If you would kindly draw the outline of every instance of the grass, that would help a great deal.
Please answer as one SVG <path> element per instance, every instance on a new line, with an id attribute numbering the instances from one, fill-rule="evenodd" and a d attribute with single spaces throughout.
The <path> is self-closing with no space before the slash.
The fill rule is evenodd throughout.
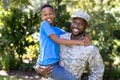
<path id="1" fill-rule="evenodd" d="M 12 70 L 8 72 L 7 72 L 3 70 L 1 70 L 0 73 L 0 80 L 43 80 L 40 75 L 39 75 L 34 71 L 28 71 L 16 70 Z"/>
<path id="2" fill-rule="evenodd" d="M 1 76 L 0 74 L 0 80 L 24 80 L 13 76 Z"/>

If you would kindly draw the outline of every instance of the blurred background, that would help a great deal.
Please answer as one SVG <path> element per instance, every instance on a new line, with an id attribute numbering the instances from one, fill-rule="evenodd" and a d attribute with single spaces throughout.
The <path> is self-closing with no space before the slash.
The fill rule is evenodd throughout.
<path id="1" fill-rule="evenodd" d="M 102 80 L 120 80 L 120 0 L 0 0 L 0 68 L 1 72 L 3 70 L 7 72 L 8 73 L 14 70 L 19 70 L 24 72 L 28 71 L 29 72 L 33 72 L 35 75 L 34 71 L 33 66 L 36 62 L 36 60 L 39 54 L 39 28 L 41 20 L 40 17 L 40 7 L 45 4 L 48 3 L 54 6 L 56 13 L 57 17 L 55 21 L 56 25 L 57 26 L 69 32 L 70 30 L 69 25 L 70 27 L 71 17 L 72 13 L 77 9 L 81 9 L 87 12 L 88 12 L 91 17 L 90 25 L 89 26 L 87 30 L 87 35 L 88 33 L 91 37 L 93 44 L 97 46 L 99 49 L 104 61 L 105 66 L 104 79 Z M 0 80 L 18 80 L 18 79 L 15 75 L 15 79 L 9 77 L 9 75 L 5 76 L 0 75 Z"/>

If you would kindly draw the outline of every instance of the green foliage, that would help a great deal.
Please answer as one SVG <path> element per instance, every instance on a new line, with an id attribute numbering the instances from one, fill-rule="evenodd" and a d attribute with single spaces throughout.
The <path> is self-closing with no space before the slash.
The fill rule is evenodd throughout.
<path id="1" fill-rule="evenodd" d="M 23 79 L 13 76 L 9 76 L 11 77 L 7 76 L 1 76 L 0 74 L 0 80 L 21 80 Z"/>
<path id="2" fill-rule="evenodd" d="M 12 69 L 9 67 L 14 64 L 12 64 L 12 63 L 8 65 L 5 65 L 9 63 L 8 60 L 12 58 L 8 56 L 4 56 L 7 55 L 12 52 L 14 53 L 9 55 L 13 55 L 15 56 L 15 54 L 18 54 L 18 62 L 19 60 L 18 64 L 22 62 L 22 58 L 23 54 L 27 53 L 25 48 L 31 45 L 33 45 L 36 43 L 33 41 L 30 42 L 27 38 L 30 34 L 31 35 L 38 30 L 38 27 L 35 26 L 37 26 L 39 22 L 39 18 L 38 15 L 33 13 L 32 10 L 27 10 L 30 12 L 28 12 L 24 10 L 22 10 L 22 7 L 18 6 L 20 7 L 18 7 L 13 6 L 8 9 L 10 10 L 5 11 L 4 9 L 0 10 L 3 12 L 1 12 L 2 16 L 0 16 L 1 20 L 0 20 L 2 24 L 2 27 L 0 29 L 0 47 L 1 45 L 0 50 L 1 50 L 0 54 L 2 57 L 3 64 L 2 62 L 3 69 L 5 67 L 6 70 Z M 8 59 L 6 58 L 9 57 Z M 15 57 L 13 58 L 15 59 Z"/>
<path id="3" fill-rule="evenodd" d="M 34 42 L 29 43 L 26 39 L 27 35 L 29 35 L 35 32 L 36 28 L 35 30 L 34 24 L 36 24 L 37 16 L 32 14 L 34 13 L 31 12 L 30 15 L 24 12 L 18 8 L 12 8 L 10 11 L 11 13 L 7 15 L 5 15 L 2 19 L 4 26 L 1 31 L 1 32 L 3 36 L 4 34 L 3 39 L 7 40 L 7 45 L 11 47 L 12 48 L 14 48 L 19 55 L 23 55 L 25 52 L 25 47 L 31 45 L 29 44 L 34 44 Z M 36 18 L 36 20 L 32 20 L 35 18 Z"/>
<path id="4" fill-rule="evenodd" d="M 1 63 L 2 67 L 3 70 L 7 70 L 8 71 L 15 68 L 15 64 L 14 55 L 11 53 L 12 54 L 4 55 L 3 59 Z"/>
<path id="5" fill-rule="evenodd" d="M 12 5 L 17 6 L 24 6 L 31 5 L 30 0 L 11 0 Z"/>
<path id="6" fill-rule="evenodd" d="M 26 64 L 28 63 L 24 63 L 22 64 L 21 64 L 19 69 L 26 71 L 32 71 L 33 69 L 34 64 L 32 63 L 30 63 Z"/>
<path id="7" fill-rule="evenodd" d="M 120 40 L 120 35 L 119 37 L 120 31 L 120 30 L 114 30 L 113 32 L 113 36 L 114 36 L 118 39 Z M 120 48 L 119 51 L 120 53 Z"/>

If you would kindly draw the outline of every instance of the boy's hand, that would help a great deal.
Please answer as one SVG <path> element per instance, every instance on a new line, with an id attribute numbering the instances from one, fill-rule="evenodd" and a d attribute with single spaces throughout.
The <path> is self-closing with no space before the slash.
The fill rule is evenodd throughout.
<path id="1" fill-rule="evenodd" d="M 37 72 L 41 74 L 41 75 L 45 77 L 49 77 L 50 73 L 51 75 L 52 69 L 50 66 L 48 67 L 43 68 L 42 66 L 38 65 L 37 64 L 36 70 L 35 68 L 36 72 Z"/>
<path id="2" fill-rule="evenodd" d="M 91 40 L 89 35 L 85 35 L 84 38 L 83 42 L 84 40 L 84 46 L 87 46 L 92 44 Z"/>

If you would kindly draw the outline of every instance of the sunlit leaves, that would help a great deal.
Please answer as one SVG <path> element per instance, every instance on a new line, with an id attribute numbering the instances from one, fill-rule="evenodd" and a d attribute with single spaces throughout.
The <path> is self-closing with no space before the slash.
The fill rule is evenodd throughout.
<path id="1" fill-rule="evenodd" d="M 11 0 L 11 2 L 10 2 L 12 6 L 15 6 L 13 7 L 17 6 L 17 7 L 30 5 L 30 3 L 31 5 L 30 0 Z"/>

